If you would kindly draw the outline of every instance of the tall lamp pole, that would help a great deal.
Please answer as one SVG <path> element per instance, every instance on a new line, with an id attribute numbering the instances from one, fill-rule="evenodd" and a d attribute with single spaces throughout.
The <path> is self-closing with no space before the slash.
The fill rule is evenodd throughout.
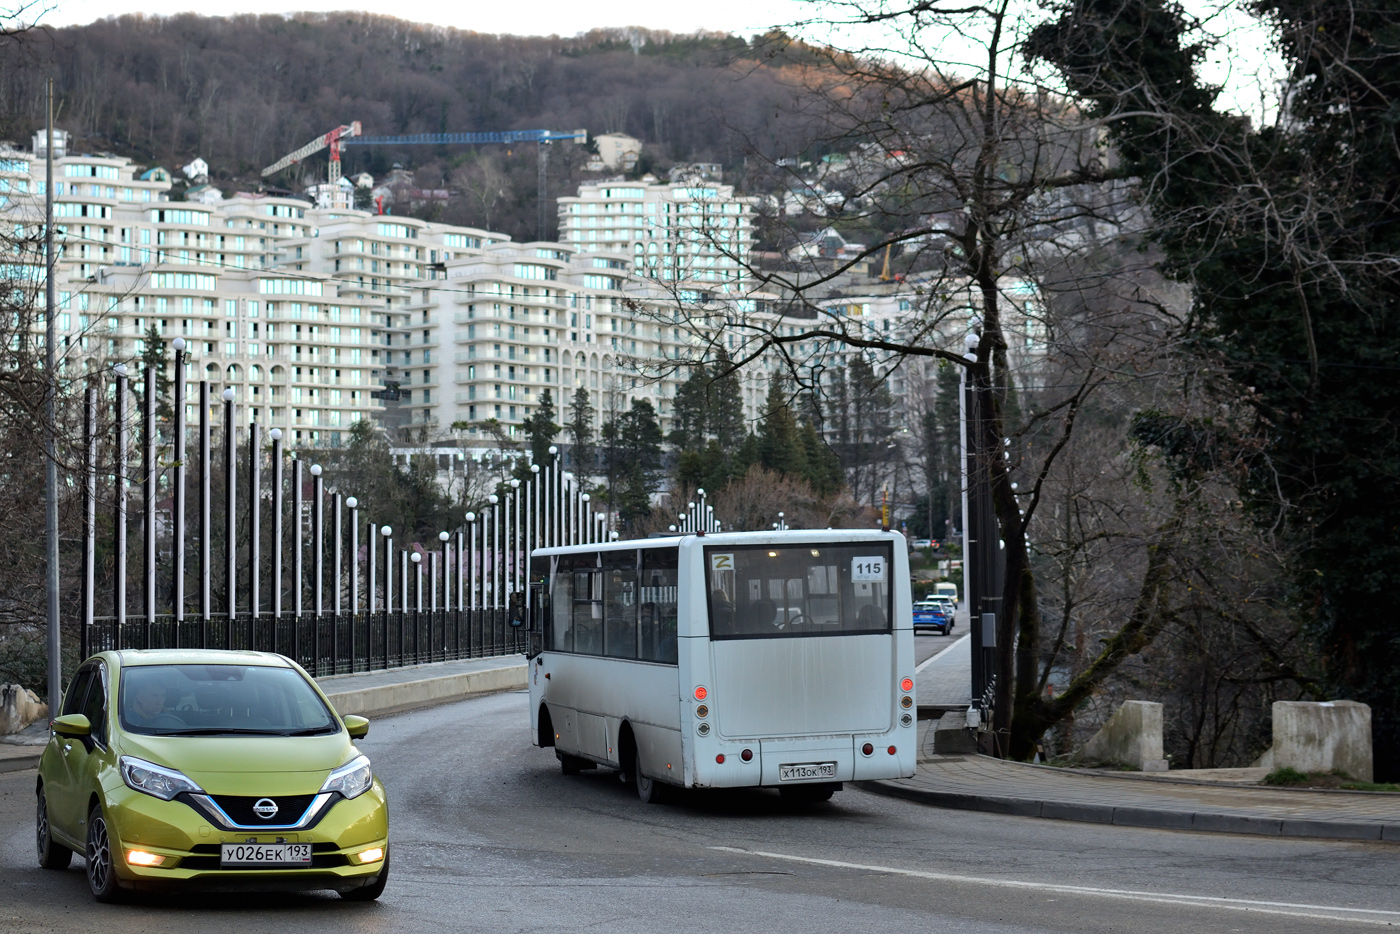
<path id="1" fill-rule="evenodd" d="M 59 607 L 59 569 L 58 488 L 56 457 L 56 399 L 57 385 L 55 345 L 56 341 L 55 312 L 55 265 L 53 222 L 53 79 L 49 77 L 47 85 L 45 227 L 46 300 L 45 323 L 45 447 L 46 565 L 48 702 L 51 717 L 57 715 L 62 695 L 62 684 Z"/>

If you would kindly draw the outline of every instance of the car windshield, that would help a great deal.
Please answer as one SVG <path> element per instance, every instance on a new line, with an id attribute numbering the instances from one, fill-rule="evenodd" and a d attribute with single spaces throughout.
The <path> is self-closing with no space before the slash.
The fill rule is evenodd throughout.
<path id="1" fill-rule="evenodd" d="M 120 675 L 119 714 L 124 730 L 151 735 L 215 736 L 244 734 L 292 736 L 337 732 L 340 726 L 319 695 L 297 670 L 272 666 L 180 664 L 125 667 Z"/>

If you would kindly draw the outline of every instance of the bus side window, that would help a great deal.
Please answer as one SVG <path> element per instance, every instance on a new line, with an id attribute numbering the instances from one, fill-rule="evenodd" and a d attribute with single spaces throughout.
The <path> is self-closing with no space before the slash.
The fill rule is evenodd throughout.
<path id="1" fill-rule="evenodd" d="M 571 624 L 571 615 L 573 604 L 573 583 L 572 572 L 566 569 L 560 569 L 553 576 L 550 604 L 551 612 L 549 644 L 553 651 L 572 652 L 574 648 L 573 631 Z"/>
<path id="2" fill-rule="evenodd" d="M 603 573 L 605 590 L 604 653 L 610 657 L 638 658 L 638 634 L 636 588 L 637 580 L 636 551 L 606 553 L 605 558 L 608 564 Z"/>
<path id="3" fill-rule="evenodd" d="M 573 613 L 574 651 L 585 654 L 603 654 L 603 576 L 601 570 L 574 571 L 574 591 L 572 603 Z"/>
<path id="4" fill-rule="evenodd" d="M 677 548 L 653 548 L 642 550 L 641 607 L 639 618 L 640 657 L 644 660 L 676 664 L 678 659 L 677 626 L 678 610 L 678 571 L 679 553 Z"/>

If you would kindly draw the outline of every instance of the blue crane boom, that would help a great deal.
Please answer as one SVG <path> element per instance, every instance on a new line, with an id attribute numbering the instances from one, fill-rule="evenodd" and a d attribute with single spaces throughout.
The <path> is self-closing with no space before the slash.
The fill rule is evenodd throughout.
<path id="1" fill-rule="evenodd" d="M 343 141 L 341 145 L 429 145 L 572 141 L 587 141 L 587 130 L 560 132 L 545 130 L 519 130 L 514 131 L 449 133 L 429 133 L 393 136 L 361 136 Z"/>

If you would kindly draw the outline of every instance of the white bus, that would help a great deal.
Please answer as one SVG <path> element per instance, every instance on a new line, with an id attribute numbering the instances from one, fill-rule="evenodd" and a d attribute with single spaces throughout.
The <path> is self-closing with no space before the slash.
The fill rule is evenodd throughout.
<path id="1" fill-rule="evenodd" d="M 861 530 L 811 530 L 686 536 L 542 549 L 532 555 L 528 675 L 534 743 L 553 748 L 566 774 L 601 766 L 618 769 L 645 802 L 654 800 L 661 785 L 695 788 L 770 787 L 795 800 L 825 801 L 847 781 L 911 777 L 917 760 L 913 638 L 906 548 L 896 534 Z"/>

